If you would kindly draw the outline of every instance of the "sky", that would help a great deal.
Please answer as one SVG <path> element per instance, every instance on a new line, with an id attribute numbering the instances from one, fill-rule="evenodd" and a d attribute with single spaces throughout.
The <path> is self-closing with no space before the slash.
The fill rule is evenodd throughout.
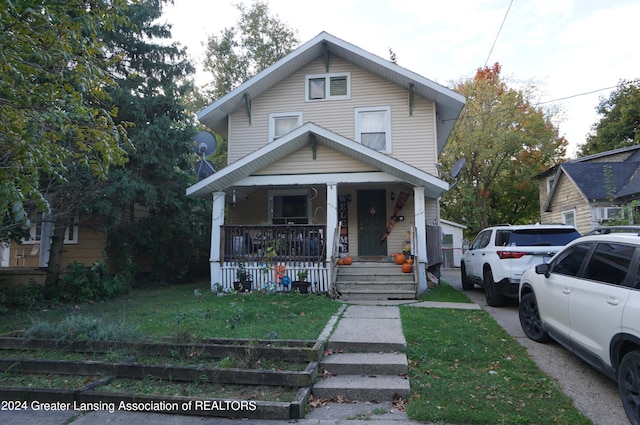
<path id="1" fill-rule="evenodd" d="M 600 119 L 595 110 L 601 100 L 609 97 L 611 91 L 620 81 L 640 78 L 640 55 L 637 51 L 637 23 L 640 16 L 640 3 L 636 0 L 391 0 L 324 0 L 317 4 L 303 0 L 268 0 L 270 12 L 297 32 L 300 42 L 304 43 L 324 31 L 385 59 L 389 59 L 389 48 L 396 54 L 398 64 L 444 86 L 452 87 L 455 82 L 471 78 L 479 68 L 499 62 L 502 67 L 501 76 L 514 88 L 534 84 L 534 100 L 546 106 L 558 109 L 556 125 L 569 142 L 568 157 L 574 157 L 577 146 L 584 143 L 592 125 Z M 197 82 L 201 84 L 208 81 L 207 73 L 202 70 L 204 43 L 210 35 L 219 35 L 224 28 L 234 27 L 240 13 L 234 5 L 241 0 L 174 0 L 174 5 L 164 6 L 163 19 L 172 26 L 172 37 L 185 46 L 198 70 Z M 243 0 L 244 4 L 250 5 L 252 0 Z"/>

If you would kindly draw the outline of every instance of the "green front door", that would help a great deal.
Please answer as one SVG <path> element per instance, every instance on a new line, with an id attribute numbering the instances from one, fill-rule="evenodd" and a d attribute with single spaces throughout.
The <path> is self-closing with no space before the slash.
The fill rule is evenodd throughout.
<path id="1" fill-rule="evenodd" d="M 358 233 L 358 256 L 375 256 L 387 254 L 387 248 L 386 239 L 380 242 L 386 228 L 387 221 L 386 212 L 386 194 L 385 190 L 358 190 L 357 195 Z"/>

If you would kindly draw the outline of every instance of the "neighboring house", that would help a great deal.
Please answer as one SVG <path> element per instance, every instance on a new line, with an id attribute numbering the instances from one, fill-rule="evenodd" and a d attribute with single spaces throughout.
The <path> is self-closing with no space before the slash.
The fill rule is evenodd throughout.
<path id="1" fill-rule="evenodd" d="M 218 284 L 230 289 L 239 269 L 246 269 L 253 278 L 254 288 L 287 274 L 293 281 L 298 270 L 309 270 L 308 278 L 319 291 L 331 291 L 337 256 L 349 255 L 359 260 L 383 261 L 404 248 L 408 237 L 416 261 L 420 291 L 426 290 L 427 224 L 439 223 L 439 198 L 450 186 L 439 178 L 436 164 L 464 104 L 464 97 L 419 75 L 323 32 L 197 114 L 199 121 L 228 140 L 228 166 L 188 188 L 187 195 L 213 198 L 212 238 L 210 263 L 212 289 Z"/>
<path id="2" fill-rule="evenodd" d="M 468 226 L 442 219 L 440 219 L 440 223 L 442 230 L 442 247 L 444 259 L 444 268 L 452 268 L 460 265 L 463 252 L 463 245 L 464 241 L 463 232 Z"/>
<path id="3" fill-rule="evenodd" d="M 22 242 L 13 241 L 0 247 L 0 267 L 13 268 L 29 268 L 46 267 L 49 260 L 50 235 L 52 231 L 51 226 L 43 223 L 31 227 L 30 237 Z M 77 225 L 68 227 L 65 236 L 61 265 L 63 270 L 70 263 L 77 262 L 89 265 L 96 261 L 102 261 L 106 242 L 106 233 L 92 228 L 86 224 L 82 226 Z"/>
<path id="4" fill-rule="evenodd" d="M 632 201 L 640 199 L 640 144 L 571 160 L 553 167 L 538 175 L 541 211 L 541 221 L 546 223 L 557 222 L 574 225 L 582 235 L 614 219 L 624 219 L 623 207 L 628 206 Z"/>

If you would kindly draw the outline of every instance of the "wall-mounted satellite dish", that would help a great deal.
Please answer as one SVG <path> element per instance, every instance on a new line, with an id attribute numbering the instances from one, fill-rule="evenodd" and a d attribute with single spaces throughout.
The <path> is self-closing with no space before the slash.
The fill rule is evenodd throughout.
<path id="1" fill-rule="evenodd" d="M 205 158 L 215 152 L 217 146 L 217 142 L 214 135 L 207 131 L 200 131 L 193 137 L 193 145 L 194 152 L 200 155 L 201 159 L 196 164 L 195 169 L 198 181 L 208 177 L 215 173 L 215 170 L 212 164 Z"/>
<path id="2" fill-rule="evenodd" d="M 460 158 L 460 159 L 456 161 L 451 170 L 451 177 L 455 179 L 455 177 L 456 179 L 462 170 L 466 162 L 466 158 Z"/>

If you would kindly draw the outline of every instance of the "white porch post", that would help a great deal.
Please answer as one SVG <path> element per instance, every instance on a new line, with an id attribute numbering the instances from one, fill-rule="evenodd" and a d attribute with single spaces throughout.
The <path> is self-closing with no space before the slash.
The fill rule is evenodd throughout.
<path id="1" fill-rule="evenodd" d="M 418 268 L 418 291 L 421 294 L 427 291 L 427 277 L 426 273 L 427 263 L 426 221 L 425 206 L 425 187 L 414 187 L 414 196 L 415 222 L 418 259 L 417 257 L 415 263 Z"/>
<path id="2" fill-rule="evenodd" d="M 221 251 L 220 247 L 221 243 L 221 226 L 224 225 L 224 216 L 225 196 L 225 192 L 213 192 L 212 220 L 210 255 L 210 272 L 211 282 L 210 280 L 211 289 L 213 292 L 215 283 L 223 284 L 221 264 Z"/>
<path id="3" fill-rule="evenodd" d="M 338 210 L 337 206 L 338 202 L 337 183 L 329 183 L 327 186 L 326 219 L 326 224 L 327 234 L 325 235 L 326 257 L 327 262 L 331 265 L 331 257 L 333 253 L 333 248 L 336 242 L 335 239 L 335 231 L 338 225 Z M 330 285 L 334 285 L 332 281 Z"/>

